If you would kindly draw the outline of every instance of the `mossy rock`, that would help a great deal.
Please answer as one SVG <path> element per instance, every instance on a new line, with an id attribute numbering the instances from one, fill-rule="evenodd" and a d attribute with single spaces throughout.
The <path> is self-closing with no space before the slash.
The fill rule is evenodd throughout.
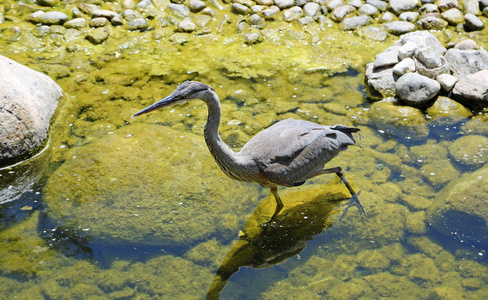
<path id="1" fill-rule="evenodd" d="M 431 117 L 435 124 L 443 125 L 451 125 L 463 120 L 472 116 L 472 112 L 461 104 L 447 97 L 439 96 L 435 101 L 431 107 L 427 109 L 427 114 Z"/>
<path id="2" fill-rule="evenodd" d="M 480 135 L 467 135 L 469 136 L 464 136 L 451 143 L 449 147 L 449 153 L 456 162 L 469 168 L 477 168 L 481 167 L 487 163 L 488 159 L 488 137 Z"/>
<path id="3" fill-rule="evenodd" d="M 471 173 L 468 173 L 447 185 L 436 197 L 426 214 L 430 219 L 433 228 L 446 236 L 468 242 L 480 243 L 484 245 L 488 245 L 488 233 L 486 230 L 488 219 L 488 166 Z"/>
<path id="4" fill-rule="evenodd" d="M 58 260 L 58 254 L 48 246 L 44 240 L 40 238 L 37 232 L 39 213 L 35 212 L 29 217 L 20 223 L 0 232 L 0 274 L 7 275 L 23 276 L 24 277 L 45 275 L 50 273 L 50 269 L 63 262 Z"/>
<path id="5" fill-rule="evenodd" d="M 380 101 L 371 105 L 369 116 L 371 120 L 379 130 L 385 133 L 396 137 L 404 141 L 421 141 L 427 138 L 429 134 L 429 128 L 422 112 L 418 109 L 406 106 L 401 106 L 389 101 Z"/>
<path id="6" fill-rule="evenodd" d="M 176 131 L 168 127 L 141 123 L 123 127 L 85 146 L 71 149 L 67 160 L 48 178 L 43 197 L 49 208 L 49 216 L 65 226 L 83 230 L 94 238 L 93 243 L 182 246 L 192 244 L 216 234 L 234 236 L 237 232 L 237 218 L 227 218 L 226 216 L 252 209 L 257 199 L 257 186 L 233 181 L 224 175 L 213 160 L 204 142 L 204 138 L 190 133 Z M 233 220 L 233 224 L 225 224 L 226 220 Z"/>

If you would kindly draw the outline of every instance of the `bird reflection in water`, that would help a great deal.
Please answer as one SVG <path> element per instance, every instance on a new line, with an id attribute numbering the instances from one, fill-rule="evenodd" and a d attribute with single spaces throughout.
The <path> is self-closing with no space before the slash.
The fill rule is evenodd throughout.
<path id="1" fill-rule="evenodd" d="M 310 190 L 291 193 L 286 198 L 286 204 L 282 211 L 269 222 L 269 218 L 273 211 L 273 198 L 267 197 L 256 209 L 246 223 L 237 242 L 228 253 L 215 275 L 207 294 L 207 299 L 217 299 L 232 275 L 238 271 L 240 267 L 267 268 L 282 263 L 301 252 L 306 246 L 309 241 L 332 225 L 332 216 L 341 211 L 335 208 L 344 200 L 348 199 L 347 195 L 341 191 L 341 187 L 337 185 L 329 185 L 325 191 L 323 187 Z"/>

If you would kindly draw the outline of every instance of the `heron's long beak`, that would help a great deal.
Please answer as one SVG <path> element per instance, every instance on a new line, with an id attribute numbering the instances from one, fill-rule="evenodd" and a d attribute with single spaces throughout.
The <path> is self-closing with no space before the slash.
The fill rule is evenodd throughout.
<path id="1" fill-rule="evenodd" d="M 171 94 L 163 99 L 147 107 L 142 110 L 131 116 L 131 118 L 144 114 L 145 114 L 154 110 L 168 106 L 174 103 L 175 101 L 174 97 Z"/>

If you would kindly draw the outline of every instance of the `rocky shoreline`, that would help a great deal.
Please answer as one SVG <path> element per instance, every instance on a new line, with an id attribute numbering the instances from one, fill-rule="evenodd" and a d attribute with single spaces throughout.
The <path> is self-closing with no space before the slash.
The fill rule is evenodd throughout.
<path id="1" fill-rule="evenodd" d="M 80 30 L 87 28 L 94 29 L 86 33 L 86 38 L 94 44 L 103 43 L 110 35 L 106 27 L 111 26 L 143 31 L 158 28 L 169 28 L 176 33 L 185 33 L 206 34 L 216 30 L 221 30 L 223 25 L 231 20 L 231 15 L 239 16 L 232 26 L 245 35 L 245 41 L 251 44 L 263 41 L 267 34 L 262 32 L 271 23 L 277 21 L 296 22 L 304 26 L 318 24 L 329 26 L 333 23 L 337 23 L 346 31 L 356 30 L 358 34 L 376 40 L 383 40 L 389 35 L 399 35 L 418 30 L 443 30 L 450 27 L 459 32 L 479 31 L 484 28 L 485 18 L 488 14 L 488 2 L 475 0 L 443 0 L 435 2 L 434 0 L 393 0 L 388 2 L 380 0 L 274 0 L 227 0 L 223 2 L 216 0 L 206 2 L 199 0 L 171 0 L 171 3 L 159 0 L 151 1 L 147 0 L 139 1 L 126 0 L 119 3 L 104 3 L 98 0 L 74 5 L 58 1 L 38 1 L 39 7 L 26 5 L 29 10 L 36 10 L 26 19 L 38 26 L 38 31 L 47 31 L 46 26 L 60 25 L 67 29 Z M 218 24 L 217 28 L 212 28 L 211 23 Z"/>

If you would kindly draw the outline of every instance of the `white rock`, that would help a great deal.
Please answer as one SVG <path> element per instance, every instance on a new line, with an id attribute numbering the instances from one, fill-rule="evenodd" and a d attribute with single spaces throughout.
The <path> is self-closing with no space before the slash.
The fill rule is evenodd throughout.
<path id="1" fill-rule="evenodd" d="M 312 2 L 308 2 L 310 3 L 305 4 L 303 8 L 304 12 L 305 15 L 308 16 L 313 17 L 318 13 L 320 9 L 320 5 L 316 3 Z"/>
<path id="2" fill-rule="evenodd" d="M 415 72 L 415 63 L 413 59 L 408 57 L 398 63 L 393 67 L 393 71 L 395 74 L 400 76 L 403 75 L 407 73 L 411 73 Z"/>
<path id="3" fill-rule="evenodd" d="M 442 89 L 448 92 L 453 88 L 458 81 L 458 78 L 455 76 L 447 74 L 439 74 L 436 79 L 439 83 L 440 84 Z"/>
<path id="4" fill-rule="evenodd" d="M 290 22 L 295 20 L 299 18 L 303 15 L 303 11 L 301 7 L 295 6 L 293 7 L 292 7 L 283 11 L 283 16 L 286 21 Z"/>
<path id="5" fill-rule="evenodd" d="M 412 56 L 416 55 L 418 48 L 417 44 L 413 42 L 408 42 L 401 46 L 398 51 L 399 59 L 403 60 L 404 59 L 410 57 L 414 57 Z"/>

